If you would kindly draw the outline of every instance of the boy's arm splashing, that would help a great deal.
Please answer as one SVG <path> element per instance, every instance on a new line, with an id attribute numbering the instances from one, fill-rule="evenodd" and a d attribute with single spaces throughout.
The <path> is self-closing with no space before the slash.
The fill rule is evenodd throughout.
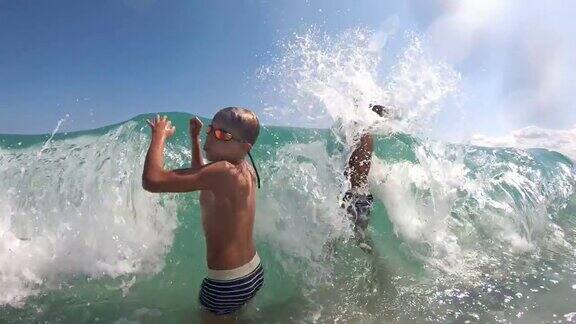
<path id="1" fill-rule="evenodd" d="M 164 152 L 165 140 L 170 137 L 175 133 L 175 128 L 167 118 L 167 116 L 160 117 L 158 114 L 153 121 L 146 120 L 152 131 L 152 139 L 146 157 L 143 171 L 142 180 L 143 187 L 147 190 L 151 189 L 153 183 L 162 176 L 164 169 Z"/>
<path id="2" fill-rule="evenodd" d="M 189 120 L 189 132 L 191 143 L 191 167 L 174 170 L 176 172 L 182 174 L 188 174 L 193 172 L 199 169 L 204 165 L 204 161 L 201 149 L 200 134 L 203 124 L 197 116 Z"/>
<path id="3" fill-rule="evenodd" d="M 174 134 L 175 128 L 166 117 L 157 116 L 153 122 L 147 121 L 152 130 L 152 140 L 146 158 L 142 178 L 142 184 L 144 189 L 151 192 L 187 192 L 199 190 L 211 190 L 216 188 L 220 185 L 225 187 L 227 185 L 231 167 L 230 163 L 222 161 L 205 165 L 201 165 L 196 169 L 191 169 L 188 171 L 178 170 L 164 171 L 164 154 L 165 140 Z"/>
<path id="4" fill-rule="evenodd" d="M 191 165 L 191 169 L 196 170 L 202 167 L 204 164 L 200 143 L 200 137 L 199 135 L 203 125 L 198 117 L 194 117 L 193 119 L 190 119 L 190 124 L 189 129 L 192 147 L 191 148 L 192 156 Z"/>

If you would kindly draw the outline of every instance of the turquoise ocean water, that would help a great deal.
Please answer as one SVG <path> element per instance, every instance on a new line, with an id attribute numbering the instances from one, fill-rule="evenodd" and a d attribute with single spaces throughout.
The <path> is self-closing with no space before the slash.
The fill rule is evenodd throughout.
<path id="1" fill-rule="evenodd" d="M 253 153 L 263 181 L 257 200 L 256 244 L 266 270 L 266 285 L 240 318 L 246 323 L 337 322 L 350 323 L 415 322 L 550 322 L 571 320 L 576 312 L 576 226 L 575 171 L 573 162 L 559 153 L 541 149 L 487 148 L 422 140 L 404 133 L 377 136 L 370 182 L 376 201 L 369 232 L 376 252 L 369 256 L 349 240 L 353 232 L 338 203 L 346 184 L 342 172 L 344 159 L 330 130 L 280 127 L 264 127 Z M 0 135 L 0 222 L 0 322 L 101 323 L 159 323 L 198 322 L 198 285 L 207 272 L 197 193 L 152 195 L 141 189 L 142 166 L 150 136 L 142 115 L 125 122 L 94 130 L 50 135 Z M 166 148 L 167 167 L 186 167 L 191 159 L 186 127 L 190 114 L 169 113 L 178 130 Z"/>

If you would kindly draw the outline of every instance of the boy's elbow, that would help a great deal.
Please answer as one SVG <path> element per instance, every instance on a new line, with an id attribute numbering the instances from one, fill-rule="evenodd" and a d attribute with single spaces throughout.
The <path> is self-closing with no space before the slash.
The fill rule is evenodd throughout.
<path id="1" fill-rule="evenodd" d="M 156 186 L 152 183 L 151 182 L 144 179 L 142 181 L 142 185 L 143 189 L 149 192 L 153 193 L 157 193 L 159 192 L 157 186 Z"/>
<path id="2" fill-rule="evenodd" d="M 143 189 L 149 192 L 153 193 L 157 193 L 161 192 L 161 182 L 157 178 L 144 174 L 142 178 L 142 185 Z"/>

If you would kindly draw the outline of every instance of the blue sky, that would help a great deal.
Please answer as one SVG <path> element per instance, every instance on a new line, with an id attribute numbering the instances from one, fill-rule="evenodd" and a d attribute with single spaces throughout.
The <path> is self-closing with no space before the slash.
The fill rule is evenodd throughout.
<path id="1" fill-rule="evenodd" d="M 16 1 L 0 0 L 0 128 L 0 133 L 44 133 L 52 131 L 59 120 L 68 114 L 63 130 L 87 129 L 125 120 L 141 113 L 161 111 L 180 111 L 209 116 L 223 106 L 238 105 L 261 109 L 254 76 L 257 69 L 270 63 L 270 59 L 277 54 L 278 44 L 312 25 L 329 34 L 337 34 L 351 28 L 366 27 L 377 30 L 392 16 L 398 21 L 398 34 L 389 44 L 388 53 L 397 53 L 402 45 L 402 34 L 408 30 L 418 33 L 429 42 L 431 54 L 444 59 L 462 74 L 462 92 L 466 98 L 460 110 L 439 116 L 441 125 L 458 124 L 458 129 L 446 136 L 460 138 L 476 133 L 496 136 L 530 125 L 555 129 L 573 127 L 576 123 L 576 108 L 571 97 L 576 79 L 568 71 L 573 70 L 575 42 L 573 17 L 576 11 L 572 2 L 549 1 L 544 8 L 541 2 L 480 0 L 444 1 L 435 0 L 389 1 L 280 0 L 196 1 L 113 0 L 91 1 Z M 383 64 L 393 64 L 394 54 L 383 60 Z"/>

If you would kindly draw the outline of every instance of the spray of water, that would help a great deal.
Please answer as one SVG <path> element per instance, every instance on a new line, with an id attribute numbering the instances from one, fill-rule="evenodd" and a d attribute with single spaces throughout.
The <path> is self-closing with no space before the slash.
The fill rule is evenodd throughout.
<path id="1" fill-rule="evenodd" d="M 275 117 L 315 126 L 332 125 L 332 132 L 341 148 L 338 154 L 331 154 L 322 143 L 309 144 L 304 155 L 310 161 L 310 169 L 303 172 L 302 177 L 307 178 L 311 174 L 323 174 L 328 177 L 324 183 L 318 181 L 312 185 L 323 189 L 330 188 L 328 197 L 322 197 L 320 206 L 307 198 L 310 188 L 301 188 L 302 195 L 299 200 L 321 208 L 330 215 L 329 219 L 340 228 L 343 216 L 339 211 L 338 199 L 346 188 L 347 180 L 342 176 L 347 158 L 359 136 L 366 132 L 385 135 L 395 132 L 421 132 L 428 127 L 443 100 L 457 89 L 459 75 L 442 62 L 434 62 L 424 52 L 421 40 L 413 35 L 406 36 L 408 43 L 398 62 L 382 83 L 378 77 L 378 65 L 385 50 L 386 40 L 390 35 L 357 29 L 332 37 L 312 29 L 303 35 L 296 35 L 293 39 L 281 45 L 282 55 L 274 60 L 274 65 L 259 69 L 259 76 L 268 84 L 272 84 L 270 98 L 277 94 L 275 105 L 270 105 L 267 113 Z M 389 107 L 388 118 L 381 118 L 370 110 L 370 104 L 381 104 Z M 300 145 L 277 152 L 284 155 L 275 161 L 283 161 L 294 154 L 294 150 L 303 151 Z M 290 163 L 282 163 L 275 166 L 281 170 L 294 171 Z M 446 201 L 443 212 L 447 212 L 451 205 Z M 401 228 L 410 224 L 402 225 L 403 217 L 398 219 Z M 292 211 L 286 213 L 296 215 L 296 209 Z M 431 224 L 421 223 L 422 228 Z M 442 240 L 446 237 L 438 237 L 434 240 Z M 292 190 L 300 186 L 288 187 Z M 294 164 L 301 168 L 303 164 Z"/>
<path id="2" fill-rule="evenodd" d="M 52 132 L 50 136 L 44 143 L 42 147 L 38 152 L 38 157 L 39 159 L 42 153 L 42 152 L 48 148 L 54 136 L 58 131 L 63 123 L 69 118 L 69 115 L 67 113 L 66 116 L 58 121 L 57 125 L 56 126 Z"/>
<path id="3" fill-rule="evenodd" d="M 558 255 L 573 254 L 573 244 L 568 233 L 554 219 L 573 194 L 576 181 L 571 165 L 559 164 L 544 173 L 537 154 L 520 150 L 496 150 L 440 143 L 424 139 L 412 141 L 409 148 L 414 154 L 414 161 L 396 161 L 374 156 L 370 176 L 371 190 L 383 205 L 406 258 L 420 261 L 432 278 L 429 282 L 387 278 L 394 283 L 401 296 L 397 299 L 406 312 L 422 310 L 417 301 L 437 305 L 422 311 L 431 312 L 429 320 L 447 320 L 445 305 L 456 301 L 461 303 L 460 315 L 468 311 L 472 320 L 479 318 L 476 312 L 488 303 L 477 296 L 482 291 L 507 300 L 527 298 L 539 289 L 527 292 L 509 287 L 509 283 L 521 280 L 527 264 L 544 262 Z M 333 37 L 312 30 L 281 45 L 282 53 L 272 65 L 259 69 L 259 76 L 269 87 L 266 112 L 272 119 L 287 120 L 302 126 L 331 126 L 331 139 L 310 143 L 290 144 L 278 151 L 269 166 L 275 173 L 271 175 L 274 190 L 262 202 L 268 218 L 259 232 L 268 234 L 268 241 L 285 255 L 305 259 L 313 271 L 308 280 L 326 275 L 326 268 L 331 266 L 321 255 L 334 237 L 350 237 L 351 231 L 339 206 L 339 198 L 347 186 L 347 180 L 342 176 L 348 157 L 360 134 L 369 132 L 389 138 L 390 134 L 407 133 L 420 136 L 429 128 L 444 101 L 457 93 L 459 76 L 451 67 L 428 57 L 422 40 L 413 34 L 407 35 L 407 46 L 388 76 L 378 78 L 378 66 L 385 51 L 385 38 L 382 34 L 356 29 Z M 359 297 L 343 288 L 335 294 L 342 296 L 334 302 L 350 313 L 358 311 L 346 306 L 346 299 Z M 370 104 L 383 104 L 391 110 L 389 118 L 380 118 L 369 109 Z M 316 311 L 337 320 L 339 310 L 322 304 Z M 365 277 L 366 269 L 355 269 L 355 274 L 348 278 L 354 282 Z M 535 277 L 542 278 L 550 274 L 551 268 L 542 268 Z M 331 140 L 341 146 L 339 150 L 330 150 Z M 499 285 L 507 286 L 509 290 L 493 288 Z M 407 269 L 396 268 L 398 274 Z M 339 280 L 332 275 L 332 284 Z M 365 291 L 360 296 L 372 295 Z"/>
<path id="4" fill-rule="evenodd" d="M 127 123 L 101 136 L 83 136 L 51 142 L 40 147 L 34 146 L 22 149 L 0 151 L 0 191 L 4 193 L 0 199 L 0 288 L 0 304 L 22 305 L 26 297 L 38 293 L 42 287 L 57 287 L 65 282 L 65 278 L 81 276 L 97 277 L 156 273 L 163 267 L 165 254 L 171 243 L 176 225 L 176 208 L 173 201 L 161 199 L 142 190 L 140 176 L 145 151 L 146 137 L 139 131 L 135 123 Z"/>

